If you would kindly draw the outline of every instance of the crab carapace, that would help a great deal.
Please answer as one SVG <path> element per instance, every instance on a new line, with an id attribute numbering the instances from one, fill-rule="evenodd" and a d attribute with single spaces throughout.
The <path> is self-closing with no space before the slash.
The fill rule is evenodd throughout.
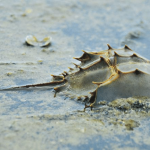
<path id="1" fill-rule="evenodd" d="M 64 71 L 61 75 L 52 75 L 53 79 L 51 82 L 39 84 L 21 86 L 19 87 L 13 87 L 9 89 L 27 88 L 31 87 L 48 86 L 55 86 L 54 89 L 55 93 L 54 96 L 56 96 L 56 93 L 61 93 L 71 98 L 75 98 L 84 102 L 85 102 L 85 109 L 88 107 L 93 107 L 97 105 L 102 100 L 110 101 L 114 100 L 118 98 L 126 98 L 134 96 L 150 96 L 150 61 L 132 50 L 126 44 L 125 47 L 120 49 L 113 49 L 108 43 L 108 49 L 103 51 L 97 52 L 89 52 L 83 51 L 83 55 L 78 58 L 73 58 L 80 61 L 80 65 L 74 64 L 76 66 L 73 68 L 69 68 L 68 72 Z"/>

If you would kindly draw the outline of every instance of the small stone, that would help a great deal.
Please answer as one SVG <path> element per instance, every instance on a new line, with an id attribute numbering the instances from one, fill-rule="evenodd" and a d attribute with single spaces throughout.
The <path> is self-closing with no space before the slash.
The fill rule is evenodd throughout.
<path id="1" fill-rule="evenodd" d="M 10 76 L 14 74 L 12 72 L 8 72 L 7 75 L 8 76 Z"/>

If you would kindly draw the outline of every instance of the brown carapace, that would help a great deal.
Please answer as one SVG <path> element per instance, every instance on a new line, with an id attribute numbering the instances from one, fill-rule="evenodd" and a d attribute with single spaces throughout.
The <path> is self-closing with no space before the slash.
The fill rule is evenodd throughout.
<path id="1" fill-rule="evenodd" d="M 98 105 L 100 101 L 104 100 L 109 102 L 118 98 L 126 98 L 134 96 L 150 96 L 150 61 L 135 52 L 126 45 L 121 49 L 113 49 L 108 43 L 108 49 L 103 51 L 97 52 L 87 52 L 83 51 L 83 55 L 78 58 L 74 58 L 81 62 L 80 65 L 75 64 L 75 68 L 69 68 L 68 72 L 64 72 L 60 75 L 53 75 L 52 74 L 53 78 L 52 82 L 32 85 L 28 85 L 24 86 L 11 88 L 11 89 L 24 87 L 26 88 L 30 87 L 45 86 L 54 86 L 55 97 L 57 93 L 61 93 L 66 96 L 71 98 L 75 98 L 86 103 L 85 108 L 89 107 L 93 107 Z"/>

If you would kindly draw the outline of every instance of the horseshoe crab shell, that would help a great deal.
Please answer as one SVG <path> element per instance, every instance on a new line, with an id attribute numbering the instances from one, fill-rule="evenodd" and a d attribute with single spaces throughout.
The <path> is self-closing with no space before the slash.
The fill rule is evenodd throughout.
<path id="1" fill-rule="evenodd" d="M 121 49 L 114 49 L 108 44 L 108 50 L 97 52 L 88 52 L 90 53 L 84 51 L 84 54 L 79 58 L 74 58 L 82 62 L 80 65 L 75 65 L 76 69 L 71 69 L 68 73 L 64 71 L 62 81 L 66 81 L 63 85 L 53 88 L 57 92 L 65 91 L 62 92 L 69 96 L 71 95 L 77 96 L 77 99 L 80 99 L 84 101 L 88 101 L 90 104 L 85 107 L 92 107 L 98 103 L 103 100 L 110 101 L 114 100 L 118 98 L 127 98 L 133 96 L 150 96 L 150 84 L 149 86 L 150 78 L 150 61 L 132 50 L 126 45 Z"/>
<path id="2" fill-rule="evenodd" d="M 75 64 L 75 67 L 70 69 L 68 72 L 64 71 L 61 75 L 55 76 L 57 75 L 53 75 L 53 82 L 31 85 L 21 86 L 24 87 L 45 86 L 49 85 L 54 86 L 55 95 L 56 97 L 56 93 L 60 93 L 68 97 L 72 98 L 76 98 L 90 104 L 85 106 L 85 108 L 90 107 L 96 106 L 99 102 L 103 100 L 110 101 L 114 100 L 118 98 L 126 98 L 134 96 L 150 96 L 150 61 L 132 50 L 126 44 L 124 48 L 118 49 L 113 49 L 108 43 L 108 49 L 103 51 L 97 52 L 87 52 L 83 51 L 83 55 L 78 58 L 74 58 L 81 62 L 80 65 Z M 19 86 L 15 88 L 20 88 Z"/>

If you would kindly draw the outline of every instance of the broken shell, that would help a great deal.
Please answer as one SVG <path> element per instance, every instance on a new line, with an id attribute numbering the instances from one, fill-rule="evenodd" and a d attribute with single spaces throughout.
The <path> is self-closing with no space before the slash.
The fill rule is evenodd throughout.
<path id="1" fill-rule="evenodd" d="M 35 46 L 45 47 L 50 45 L 51 43 L 52 38 L 50 37 L 45 37 L 43 40 L 39 41 L 36 37 L 32 35 L 28 35 L 25 40 L 28 45 Z"/>

